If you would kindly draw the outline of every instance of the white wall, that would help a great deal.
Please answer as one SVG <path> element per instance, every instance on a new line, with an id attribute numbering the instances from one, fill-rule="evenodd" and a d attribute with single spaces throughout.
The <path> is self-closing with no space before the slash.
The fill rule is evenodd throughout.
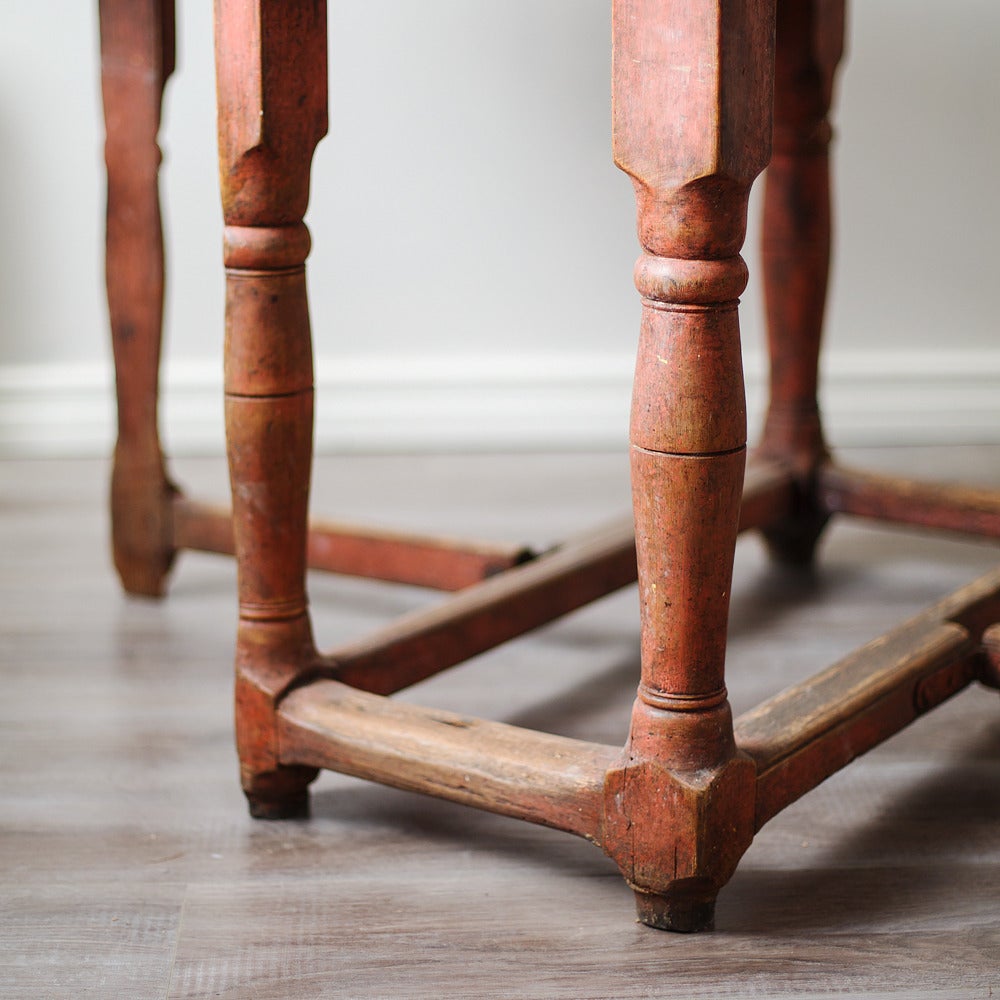
<path id="1" fill-rule="evenodd" d="M 500 6 L 469 0 L 370 0 L 330 6 L 331 130 L 315 160 L 310 277 L 320 384 L 319 439 L 327 447 L 617 445 L 623 440 L 638 311 L 630 274 L 636 251 L 631 187 L 609 160 L 608 0 L 525 0 Z M 838 114 L 838 248 L 827 341 L 825 407 L 839 440 L 996 440 L 1000 435 L 1000 353 L 992 335 L 999 203 L 991 180 L 1000 146 L 1000 87 L 995 54 L 1000 32 L 1000 4 L 987 0 L 861 0 L 852 9 L 850 51 Z M 111 420 L 101 252 L 103 199 L 95 2 L 0 0 L 0 453 L 107 451 Z M 173 449 L 218 449 L 222 295 L 215 162 L 210 3 L 180 2 L 179 72 L 168 87 L 163 140 L 170 249 L 166 435 Z M 758 409 L 761 362 L 760 302 L 753 286 L 745 298 L 743 325 L 752 407 Z"/>

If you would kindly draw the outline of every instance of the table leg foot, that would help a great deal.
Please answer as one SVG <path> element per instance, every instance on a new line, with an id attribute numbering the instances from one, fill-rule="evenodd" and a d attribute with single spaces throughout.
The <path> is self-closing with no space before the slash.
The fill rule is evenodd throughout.
<path id="1" fill-rule="evenodd" d="M 813 565 L 820 538 L 829 519 L 829 515 L 822 511 L 811 506 L 789 521 L 766 528 L 763 533 L 768 552 L 774 561 L 783 565 L 799 568 L 805 568 Z"/>
<path id="2" fill-rule="evenodd" d="M 255 774 L 245 783 L 244 791 L 248 801 L 250 815 L 256 819 L 274 820 L 307 818 L 310 814 L 310 799 L 308 786 L 319 772 L 315 767 L 280 767 L 274 771 Z"/>
<path id="3" fill-rule="evenodd" d="M 713 929 L 717 891 L 706 879 L 684 879 L 675 883 L 664 893 L 653 893 L 634 889 L 638 921 L 652 928 L 683 933 L 692 933 Z"/>

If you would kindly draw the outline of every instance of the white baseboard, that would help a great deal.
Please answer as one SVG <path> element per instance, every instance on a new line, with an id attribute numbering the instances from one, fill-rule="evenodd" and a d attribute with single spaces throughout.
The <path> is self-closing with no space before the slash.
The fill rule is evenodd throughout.
<path id="1" fill-rule="evenodd" d="M 625 447 L 633 358 L 621 355 L 537 356 L 496 358 L 391 358 L 320 359 L 317 365 L 316 443 L 318 451 L 385 452 L 393 451 L 606 449 Z M 830 441 L 843 445 L 1000 443 L 1000 351 L 865 352 L 831 354 L 825 361 L 822 401 Z M 70 457 L 108 454 L 113 444 L 114 411 L 111 366 L 94 364 L 0 366 L 0 457 Z M 223 451 L 221 374 L 212 362 L 180 361 L 165 365 L 162 426 L 167 451 L 174 454 L 211 454 Z M 751 438 L 759 424 L 764 392 L 764 366 L 755 358 L 746 359 Z"/>

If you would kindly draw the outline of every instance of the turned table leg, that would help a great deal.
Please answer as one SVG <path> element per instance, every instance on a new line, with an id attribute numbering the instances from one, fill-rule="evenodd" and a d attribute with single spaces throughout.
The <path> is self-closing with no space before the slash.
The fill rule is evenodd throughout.
<path id="1" fill-rule="evenodd" d="M 836 69 L 843 52 L 845 9 L 844 0 L 777 0 L 773 157 L 766 172 L 762 248 L 762 262 L 771 364 L 769 407 L 759 453 L 786 463 L 798 480 L 798 509 L 790 520 L 764 531 L 773 555 L 784 562 L 808 564 L 828 516 L 815 499 L 815 471 L 827 455 L 817 401 L 819 356 L 830 262 L 831 228 L 829 148 L 832 133 L 828 118 Z"/>
<path id="2" fill-rule="evenodd" d="M 286 3 L 216 0 L 216 38 L 220 165 L 227 278 L 225 368 L 227 442 L 232 492 L 240 610 L 237 656 L 237 737 L 244 787 L 254 815 L 264 817 L 299 816 L 308 809 L 307 786 L 316 769 L 281 766 L 274 723 L 275 704 L 285 691 L 313 669 L 316 660 L 307 608 L 305 584 L 308 500 L 312 442 L 313 372 L 305 273 L 310 237 L 302 221 L 308 202 L 311 158 L 317 142 L 326 133 L 326 12 L 324 0 L 290 0 Z"/>
<path id="3" fill-rule="evenodd" d="M 160 595 L 173 559 L 171 503 L 174 490 L 167 478 L 158 435 L 157 402 L 164 287 L 164 253 L 158 189 L 158 172 L 161 156 L 157 142 L 164 85 L 174 66 L 174 0 L 99 0 L 103 105 L 106 125 L 107 205 L 106 244 L 106 280 L 115 367 L 118 414 L 111 492 L 113 549 L 115 564 L 125 589 L 135 594 Z"/>
<path id="4" fill-rule="evenodd" d="M 665 929 L 698 930 L 712 925 L 715 898 L 753 837 L 755 767 L 736 750 L 724 676 L 727 612 L 746 451 L 746 419 L 737 307 L 748 276 L 740 251 L 745 237 L 747 201 L 752 181 L 767 163 L 771 138 L 773 0 L 715 0 L 694 4 L 681 0 L 616 0 L 614 7 L 614 138 L 616 161 L 633 179 L 637 195 L 639 236 L 643 251 L 635 272 L 643 308 L 632 412 L 632 466 L 642 632 L 642 676 L 623 759 L 608 773 L 603 844 L 636 892 L 640 920 Z"/>

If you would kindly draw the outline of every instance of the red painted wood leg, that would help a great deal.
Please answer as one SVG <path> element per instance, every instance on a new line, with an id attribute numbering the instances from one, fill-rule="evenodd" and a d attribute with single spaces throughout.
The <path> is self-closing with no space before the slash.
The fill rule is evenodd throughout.
<path id="1" fill-rule="evenodd" d="M 643 311 L 632 411 L 633 488 L 642 629 L 642 674 L 628 740 L 618 765 L 608 771 L 601 841 L 636 892 L 639 918 L 651 926 L 683 932 L 711 927 L 716 894 L 730 876 L 753 836 L 755 768 L 736 748 L 724 679 L 727 612 L 746 451 L 746 419 L 737 307 L 748 276 L 741 256 L 750 186 L 767 162 L 771 130 L 773 5 L 765 0 L 690 4 L 681 0 L 616 0 L 614 18 L 615 153 L 618 164 L 632 177 L 637 192 L 639 235 L 644 252 L 635 270 Z"/>
<path id="2" fill-rule="evenodd" d="M 220 164 L 227 276 L 225 371 L 227 448 L 229 457 L 240 606 L 236 680 L 237 738 L 243 783 L 253 815 L 265 818 L 299 816 L 308 810 L 307 784 L 316 776 L 316 768 L 282 765 L 275 721 L 276 704 L 288 688 L 314 672 L 317 660 L 308 614 L 305 585 L 308 500 L 312 445 L 313 371 L 305 269 L 311 238 L 302 220 L 308 203 L 311 156 L 326 130 L 326 8 L 322 0 L 292 0 L 285 4 L 216 0 L 216 29 Z"/>
<path id="3" fill-rule="evenodd" d="M 174 5 L 172 0 L 100 0 L 102 87 L 106 134 L 105 154 L 107 170 L 106 281 L 116 378 L 117 432 L 111 487 L 113 559 L 125 590 L 139 595 L 160 596 L 173 559 L 171 503 L 175 490 L 167 478 L 157 427 L 158 376 L 163 312 L 164 254 L 158 188 L 158 172 L 161 156 L 157 142 L 164 85 L 174 66 Z"/>
<path id="4" fill-rule="evenodd" d="M 843 52 L 845 0 L 777 0 L 774 136 L 772 160 L 766 174 L 762 247 L 762 261 L 771 363 L 770 401 L 759 453 L 786 463 L 797 479 L 798 509 L 790 520 L 764 531 L 773 557 L 788 564 L 809 564 L 828 516 L 816 499 L 815 471 L 827 457 L 817 400 L 819 357 L 830 261 L 831 229 L 829 152 L 831 129 L 828 118 L 836 69 Z"/>

